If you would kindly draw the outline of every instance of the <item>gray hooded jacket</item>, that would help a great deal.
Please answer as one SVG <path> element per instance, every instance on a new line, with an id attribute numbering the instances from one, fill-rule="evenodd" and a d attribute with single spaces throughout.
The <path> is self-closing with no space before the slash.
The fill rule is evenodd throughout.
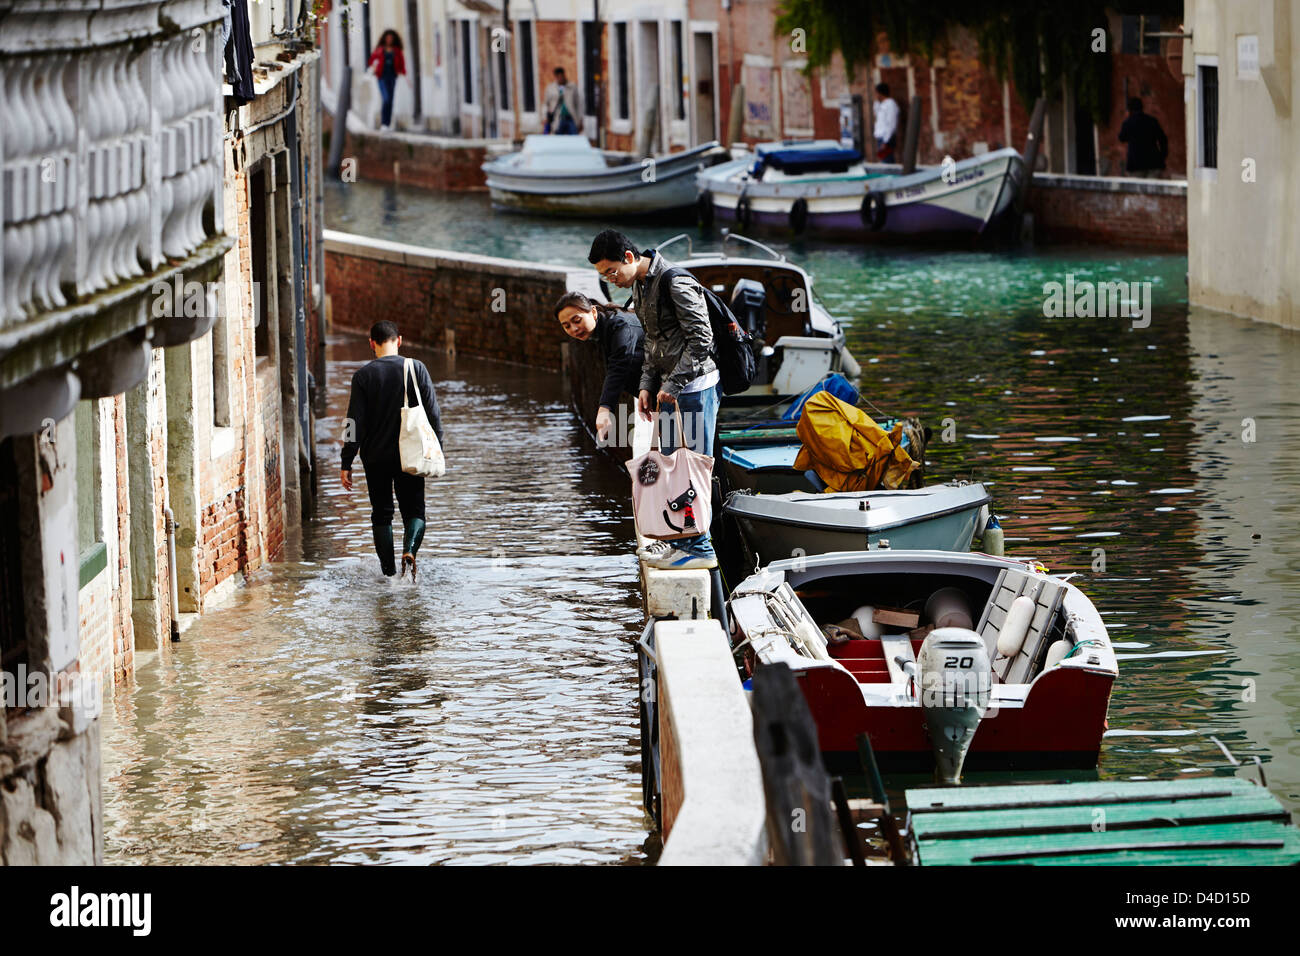
<path id="1" fill-rule="evenodd" d="M 644 358 L 639 388 L 655 395 L 659 389 L 675 397 L 687 383 L 716 369 L 713 357 L 713 335 L 706 303 L 698 281 L 688 276 L 676 276 L 661 283 L 662 273 L 674 266 L 651 249 L 651 261 L 646 277 L 634 284 L 633 307 L 645 331 Z M 673 308 L 663 308 L 665 295 L 672 297 Z"/>

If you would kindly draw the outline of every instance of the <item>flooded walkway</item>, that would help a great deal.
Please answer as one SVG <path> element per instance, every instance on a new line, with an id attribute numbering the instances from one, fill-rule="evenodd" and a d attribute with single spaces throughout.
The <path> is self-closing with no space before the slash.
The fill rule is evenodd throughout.
<path id="1" fill-rule="evenodd" d="M 280 862 L 619 863 L 644 857 L 632 641 L 640 625 L 630 527 L 616 471 L 593 456 L 559 391 L 558 377 L 507 366 L 411 352 L 429 363 L 443 410 L 451 469 L 446 479 L 429 483 L 429 515 L 418 586 L 381 579 L 370 541 L 369 506 L 363 487 L 348 495 L 338 482 L 337 436 L 352 373 L 369 354 L 363 342 L 331 346 L 330 419 L 318 423 L 324 470 L 319 519 L 306 525 L 300 559 L 282 563 L 194 625 L 163 660 L 140 660 L 136 685 L 103 720 L 107 863 Z"/>

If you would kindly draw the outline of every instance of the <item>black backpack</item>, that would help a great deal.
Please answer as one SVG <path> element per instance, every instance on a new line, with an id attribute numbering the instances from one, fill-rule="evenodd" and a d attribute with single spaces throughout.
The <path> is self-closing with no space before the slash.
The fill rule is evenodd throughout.
<path id="1" fill-rule="evenodd" d="M 742 327 L 727 304 L 688 271 L 680 267 L 672 267 L 661 274 L 660 281 L 679 276 L 689 277 L 701 288 L 708 310 L 714 343 L 714 359 L 720 374 L 720 383 L 724 394 L 731 395 L 745 391 L 752 386 L 756 373 L 756 365 L 752 335 Z M 676 308 L 669 293 L 665 289 L 663 302 L 676 317 Z"/>

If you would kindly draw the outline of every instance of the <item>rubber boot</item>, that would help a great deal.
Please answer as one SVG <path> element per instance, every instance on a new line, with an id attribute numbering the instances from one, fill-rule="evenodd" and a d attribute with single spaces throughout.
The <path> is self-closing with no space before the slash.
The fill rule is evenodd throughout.
<path id="1" fill-rule="evenodd" d="M 405 524 L 402 560 L 402 575 L 404 576 L 409 565 L 412 583 L 416 580 L 416 566 L 415 555 L 422 541 L 426 521 L 421 518 L 413 518 Z"/>
<path id="2" fill-rule="evenodd" d="M 404 527 L 404 542 L 403 553 L 415 556 L 422 542 L 426 525 L 425 518 L 414 518 Z"/>
<path id="3" fill-rule="evenodd" d="M 375 548 L 381 564 L 381 571 L 386 576 L 394 576 L 397 572 L 394 551 L 394 544 L 393 533 L 391 524 L 374 524 L 372 526 Z"/>

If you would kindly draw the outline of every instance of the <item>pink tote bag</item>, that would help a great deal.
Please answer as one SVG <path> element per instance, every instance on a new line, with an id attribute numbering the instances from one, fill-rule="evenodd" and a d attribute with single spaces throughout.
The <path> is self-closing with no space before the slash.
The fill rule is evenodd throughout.
<path id="1" fill-rule="evenodd" d="M 634 514 L 639 532 L 646 537 L 665 540 L 692 537 L 708 532 L 710 526 L 712 498 L 711 475 L 714 458 L 695 452 L 683 445 L 668 455 L 655 448 L 626 463 L 632 479 Z M 684 435 L 680 410 L 675 410 L 678 437 Z"/>

